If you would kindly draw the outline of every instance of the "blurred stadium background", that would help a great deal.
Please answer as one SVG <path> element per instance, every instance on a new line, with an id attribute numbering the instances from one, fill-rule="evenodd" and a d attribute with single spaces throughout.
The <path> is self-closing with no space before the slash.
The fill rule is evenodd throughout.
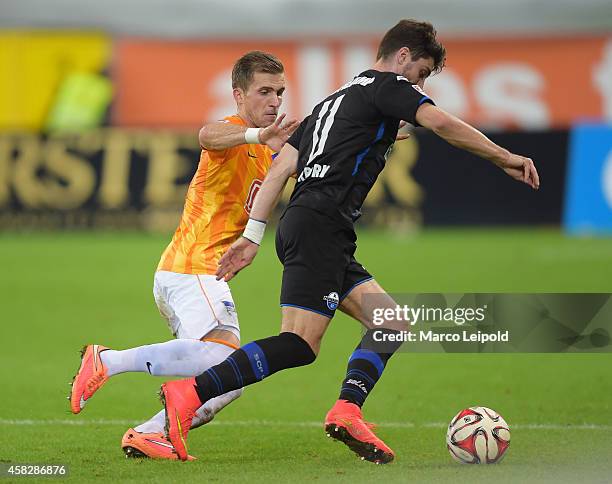
<path id="1" fill-rule="evenodd" d="M 284 107 L 290 116 L 303 117 L 324 96 L 371 64 L 380 35 L 400 18 L 411 15 L 431 20 L 438 28 L 448 48 L 447 69 L 427 82 L 427 91 L 440 106 L 483 129 L 508 148 L 534 158 L 543 177 L 542 190 L 536 193 L 500 178 L 496 170 L 453 149 L 426 133 L 419 133 L 413 141 L 398 145 L 394 159 L 368 202 L 366 223 L 404 229 L 414 226 L 455 225 L 565 225 L 569 231 L 595 232 L 612 229 L 612 165 L 604 141 L 611 133 L 591 125 L 612 121 L 612 5 L 598 0 L 553 2 L 549 1 L 488 2 L 482 0 L 419 2 L 315 1 L 220 2 L 143 0 L 93 2 L 25 0 L 3 2 L 0 24 L 0 64 L 2 68 L 0 96 L 0 228 L 7 229 L 74 228 L 140 228 L 165 231 L 173 229 L 186 185 L 197 164 L 196 129 L 206 120 L 217 119 L 235 110 L 229 81 L 232 62 L 251 48 L 273 51 L 285 62 L 288 84 Z"/>
<path id="2" fill-rule="evenodd" d="M 491 138 L 511 150 L 534 158 L 543 184 L 538 193 L 514 182 L 484 161 L 462 153 L 421 129 L 408 141 L 397 144 L 387 168 L 368 199 L 360 225 L 359 257 L 390 292 L 612 292 L 612 3 L 604 0 L 429 1 L 303 0 L 234 1 L 170 0 L 5 0 L 0 3 L 0 299 L 3 307 L 0 373 L 4 387 L 0 426 L 7 439 L 0 452 L 2 462 L 69 462 L 75 479 L 186 480 L 207 479 L 356 480 L 376 477 L 378 470 L 354 465 L 345 450 L 321 440 L 321 429 L 314 428 L 335 396 L 346 358 L 358 337 L 358 329 L 340 315 L 316 364 L 253 388 L 208 430 L 193 433 L 194 453 L 202 455 L 196 467 L 153 463 L 124 466 L 118 446 L 123 430 L 159 407 L 152 396 L 160 381 L 135 375 L 107 387 L 87 412 L 70 422 L 64 397 L 82 343 L 97 342 L 120 348 L 169 338 L 151 299 L 152 270 L 177 223 L 186 187 L 198 163 L 197 131 L 202 123 L 234 112 L 229 73 L 236 58 L 250 49 L 268 50 L 280 57 L 286 66 L 287 90 L 282 111 L 301 118 L 322 98 L 372 63 L 380 36 L 401 18 L 412 17 L 433 22 L 449 51 L 446 70 L 426 82 L 425 90 L 442 107 L 484 130 Z M 447 480 L 605 480 L 610 474 L 611 384 L 609 355 L 400 355 L 368 405 L 371 419 L 389 423 L 382 431 L 403 455 L 394 468 L 382 470 L 388 479 Z M 517 428 L 504 470 L 467 470 L 452 464 L 443 445 L 444 423 L 462 407 L 475 404 L 492 406 Z M 246 342 L 277 330 L 279 270 L 269 236 L 258 262 L 236 280 L 233 288 Z"/>

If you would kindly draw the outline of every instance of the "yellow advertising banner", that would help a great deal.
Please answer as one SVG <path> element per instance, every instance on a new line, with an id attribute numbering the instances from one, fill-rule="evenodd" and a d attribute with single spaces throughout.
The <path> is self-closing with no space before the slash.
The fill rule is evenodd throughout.
<path id="1" fill-rule="evenodd" d="M 45 32 L 37 31 L 2 31 L 0 35 L 0 129 L 38 131 L 46 126 L 51 112 L 58 109 L 56 95 L 64 89 L 63 83 L 78 74 L 98 75 L 107 68 L 111 57 L 111 41 L 107 35 L 99 33 Z"/>

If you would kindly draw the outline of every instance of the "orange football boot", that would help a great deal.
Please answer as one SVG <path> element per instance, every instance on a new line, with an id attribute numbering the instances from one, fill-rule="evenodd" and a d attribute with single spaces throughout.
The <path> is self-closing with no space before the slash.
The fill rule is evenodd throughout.
<path id="1" fill-rule="evenodd" d="M 150 458 L 155 459 L 178 460 L 178 457 L 173 446 L 162 432 L 154 433 L 141 433 L 131 428 L 127 430 L 122 439 L 121 446 L 127 458 Z M 188 455 L 187 460 L 191 461 L 196 459 Z"/>
<path id="2" fill-rule="evenodd" d="M 172 381 L 162 384 L 160 392 L 160 399 L 165 407 L 166 417 L 166 424 L 165 426 L 166 436 L 174 448 L 179 458 L 184 461 L 188 459 L 188 455 L 186 439 L 193 419 L 197 410 L 202 404 L 195 389 L 196 383 L 194 378 Z"/>
<path id="3" fill-rule="evenodd" d="M 84 407 L 87 402 L 97 390 L 99 390 L 108 379 L 107 368 L 102 362 L 99 354 L 109 348 L 99 345 L 88 345 L 82 348 L 81 354 L 82 358 L 80 367 L 73 380 L 70 398 L 71 410 L 74 414 L 78 414 Z"/>
<path id="4" fill-rule="evenodd" d="M 385 464 L 391 462 L 395 456 L 394 452 L 380 439 L 373 432 L 374 425 L 364 421 L 361 412 L 361 408 L 357 405 L 345 400 L 338 400 L 327 414 L 325 420 L 325 429 L 327 436 L 344 443 L 363 460 L 365 460 L 379 464 Z"/>

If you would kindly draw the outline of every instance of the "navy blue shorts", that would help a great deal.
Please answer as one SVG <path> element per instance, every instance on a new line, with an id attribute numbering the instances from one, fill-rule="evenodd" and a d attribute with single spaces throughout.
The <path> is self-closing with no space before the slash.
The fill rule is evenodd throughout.
<path id="1" fill-rule="evenodd" d="M 341 302 L 355 286 L 372 279 L 370 273 L 354 258 L 356 237 L 353 229 L 316 210 L 300 206 L 291 206 L 286 210 L 281 218 L 276 234 L 276 248 L 279 259 L 284 266 L 280 300 L 281 306 L 290 306 L 309 310 L 332 318 L 335 311 Z"/>

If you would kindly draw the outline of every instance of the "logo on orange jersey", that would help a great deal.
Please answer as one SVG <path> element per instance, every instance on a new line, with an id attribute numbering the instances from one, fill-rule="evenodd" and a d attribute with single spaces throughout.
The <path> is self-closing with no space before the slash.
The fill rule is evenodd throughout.
<path id="1" fill-rule="evenodd" d="M 249 216 L 256 196 L 262 185 L 262 180 L 254 179 L 250 187 L 244 207 L 245 210 Z"/>

